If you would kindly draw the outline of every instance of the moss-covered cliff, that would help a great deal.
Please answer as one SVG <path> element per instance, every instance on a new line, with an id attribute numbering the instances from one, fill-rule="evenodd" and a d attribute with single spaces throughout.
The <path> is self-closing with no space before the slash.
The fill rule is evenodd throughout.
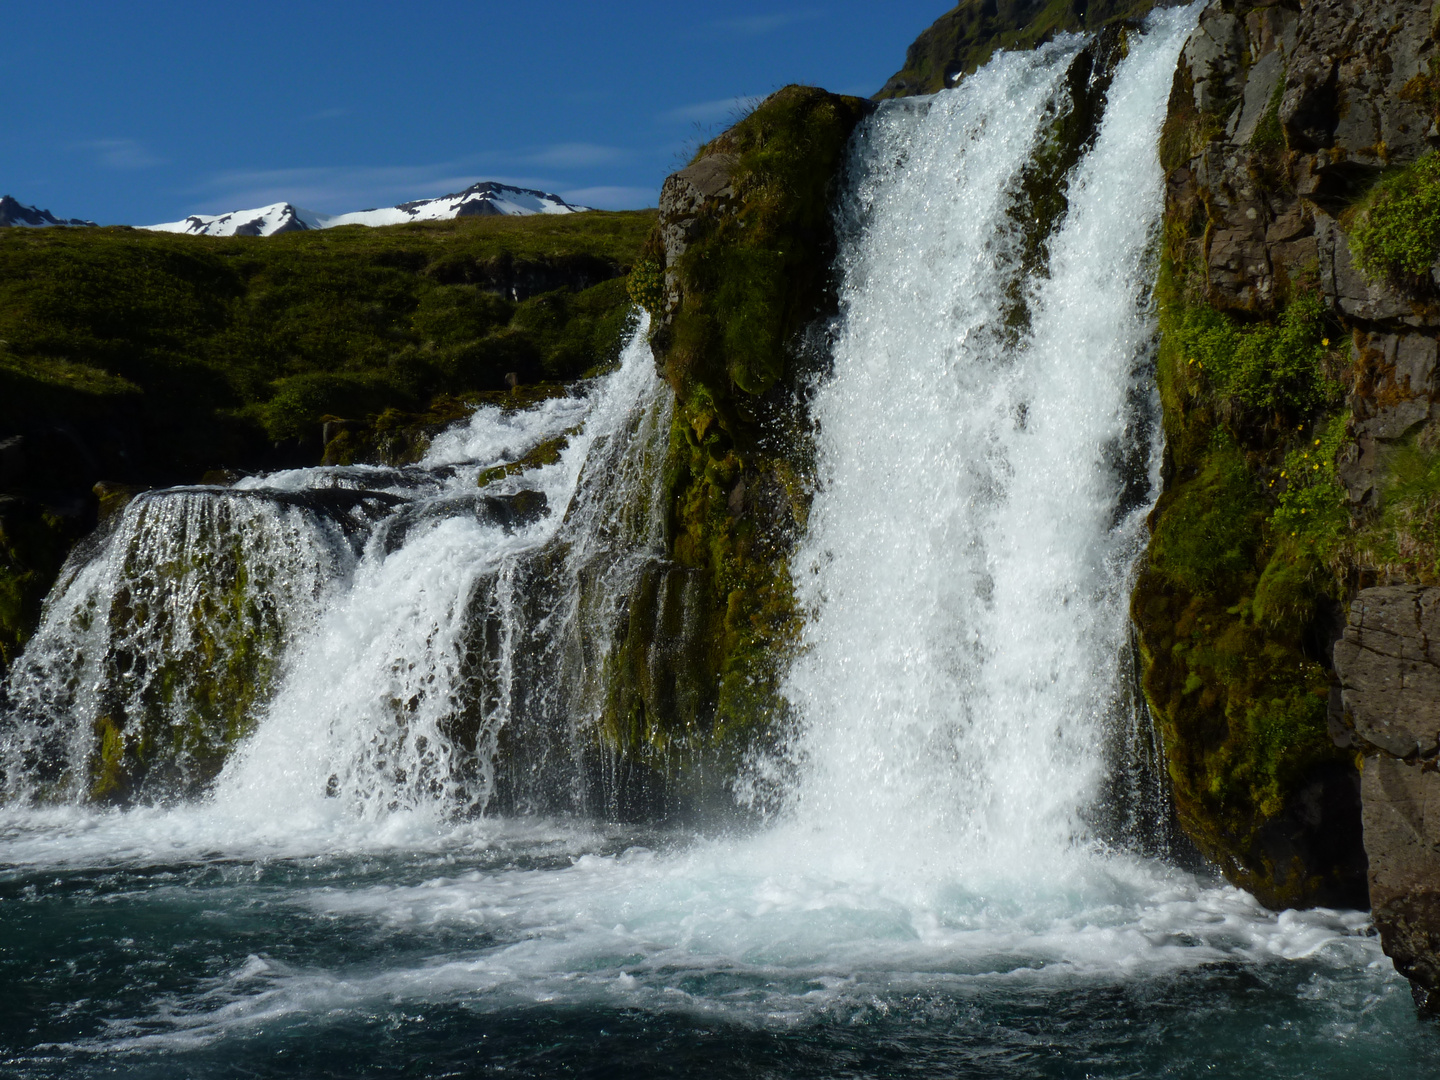
<path id="1" fill-rule="evenodd" d="M 1177 74 L 1161 150 L 1169 181 L 1160 296 L 1162 339 L 1158 373 L 1166 426 L 1165 490 L 1152 517 L 1154 536 L 1133 605 L 1146 656 L 1145 687 L 1166 742 L 1177 807 L 1188 834 L 1233 879 L 1272 904 L 1366 903 L 1356 752 L 1337 700 L 1331 654 L 1350 596 L 1375 580 L 1428 580 L 1434 574 L 1435 428 L 1431 420 L 1437 329 L 1434 282 L 1416 269 L 1439 252 L 1414 239 L 1435 235 L 1425 210 L 1435 106 L 1428 89 L 1436 49 L 1430 5 L 1406 0 L 1270 3 L 1218 0 L 1206 9 Z"/>
<path id="2" fill-rule="evenodd" d="M 684 744 L 692 775 L 680 783 L 693 788 L 731 777 L 737 757 L 784 722 L 778 684 L 800 625 L 789 575 L 789 556 L 808 515 L 812 448 L 806 415 L 805 380 L 822 360 L 823 319 L 836 310 L 831 268 L 835 250 L 832 210 L 849 135 L 870 107 L 867 101 L 794 85 L 777 92 L 720 137 L 701 148 L 690 166 L 668 179 L 662 192 L 660 220 L 630 281 L 632 293 L 654 316 L 652 344 L 657 363 L 678 398 L 666 477 L 672 567 L 652 574 L 631 612 L 630 628 L 616 663 L 636 676 L 619 681 L 605 722 L 625 746 L 640 747 L 659 764 Z"/>

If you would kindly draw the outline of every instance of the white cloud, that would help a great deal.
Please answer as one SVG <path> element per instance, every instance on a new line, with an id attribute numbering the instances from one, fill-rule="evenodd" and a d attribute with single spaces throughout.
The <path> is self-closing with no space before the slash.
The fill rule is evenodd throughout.
<path id="1" fill-rule="evenodd" d="M 79 148 L 95 152 L 101 164 L 109 168 L 120 170 L 139 170 L 165 164 L 165 160 L 152 154 L 137 140 L 125 138 L 114 138 L 110 139 L 95 140 L 79 144 Z"/>
<path id="2" fill-rule="evenodd" d="M 626 152 L 618 148 L 586 143 L 562 143 L 552 145 L 519 156 L 518 160 L 525 163 L 562 168 L 580 168 L 620 161 L 627 156 Z"/>
<path id="3" fill-rule="evenodd" d="M 737 36 L 752 37 L 765 35 L 794 24 L 819 18 L 822 13 L 815 10 L 804 10 L 719 20 L 707 24 L 709 28 L 721 30 Z"/>
<path id="4" fill-rule="evenodd" d="M 661 114 L 661 119 L 670 122 L 697 123 L 706 124 L 736 118 L 750 111 L 763 99 L 759 96 L 742 96 L 697 103 L 673 109 Z"/>

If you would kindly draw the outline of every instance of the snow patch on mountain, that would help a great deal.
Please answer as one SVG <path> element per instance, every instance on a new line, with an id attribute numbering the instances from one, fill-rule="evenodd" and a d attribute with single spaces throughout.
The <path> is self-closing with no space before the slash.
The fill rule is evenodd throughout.
<path id="1" fill-rule="evenodd" d="M 81 219 L 63 219 L 55 217 L 50 211 L 22 204 L 10 195 L 0 196 L 0 227 L 22 226 L 27 227 L 72 226 L 95 226 L 94 222 Z"/>
<path id="2" fill-rule="evenodd" d="M 153 231 L 218 236 L 269 236 L 287 232 L 322 228 L 321 217 L 301 210 L 288 203 L 278 203 L 251 210 L 241 210 L 218 215 L 192 215 L 181 221 L 142 227 Z"/>
<path id="3" fill-rule="evenodd" d="M 517 216 L 541 214 L 567 214 L 589 211 L 588 207 L 573 205 L 556 195 L 537 190 L 518 188 L 493 182 L 480 182 L 461 192 L 432 199 L 412 201 L 394 206 L 333 215 L 318 214 L 284 203 L 218 215 L 192 215 L 181 221 L 148 226 L 149 230 L 215 236 L 270 236 L 285 232 L 336 227 L 345 225 L 384 226 L 420 221 L 438 221 L 470 216 Z"/>

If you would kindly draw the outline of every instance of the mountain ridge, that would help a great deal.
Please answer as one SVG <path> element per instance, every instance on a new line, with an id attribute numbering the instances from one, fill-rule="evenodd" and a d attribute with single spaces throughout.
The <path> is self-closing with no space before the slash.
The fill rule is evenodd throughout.
<path id="1" fill-rule="evenodd" d="M 10 195 L 4 195 L 0 200 L 0 227 L 22 226 L 27 227 L 78 226 L 85 227 L 94 226 L 96 222 L 80 219 L 64 219 L 55 217 L 49 210 L 23 204 Z"/>
<path id="2" fill-rule="evenodd" d="M 527 216 L 537 214 L 567 214 L 585 212 L 591 208 L 568 203 L 562 197 L 536 189 L 521 188 L 493 181 L 480 181 L 463 191 L 429 199 L 414 200 L 393 206 L 336 214 L 321 214 L 284 202 L 216 215 L 193 214 L 179 221 L 143 226 L 147 230 L 196 235 L 223 236 L 269 236 L 296 231 L 318 230 L 353 224 L 374 227 L 422 221 L 450 220 L 469 216 Z"/>

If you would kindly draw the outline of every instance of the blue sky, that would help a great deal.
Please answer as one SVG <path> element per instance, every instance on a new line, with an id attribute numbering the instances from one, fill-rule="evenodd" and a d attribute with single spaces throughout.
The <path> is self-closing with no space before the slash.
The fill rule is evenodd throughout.
<path id="1" fill-rule="evenodd" d="M 0 191 L 57 213 L 111 223 L 145 224 L 287 200 L 322 213 L 353 210 L 456 191 L 481 178 L 543 188 L 604 209 L 653 205 L 661 182 L 699 138 L 722 129 L 744 100 L 797 81 L 868 97 L 902 64 L 907 44 L 952 5 L 948 0 L 695 4 L 667 2 L 506 4 L 458 0 L 212 3 L 50 1 L 11 23 L 0 50 Z"/>

